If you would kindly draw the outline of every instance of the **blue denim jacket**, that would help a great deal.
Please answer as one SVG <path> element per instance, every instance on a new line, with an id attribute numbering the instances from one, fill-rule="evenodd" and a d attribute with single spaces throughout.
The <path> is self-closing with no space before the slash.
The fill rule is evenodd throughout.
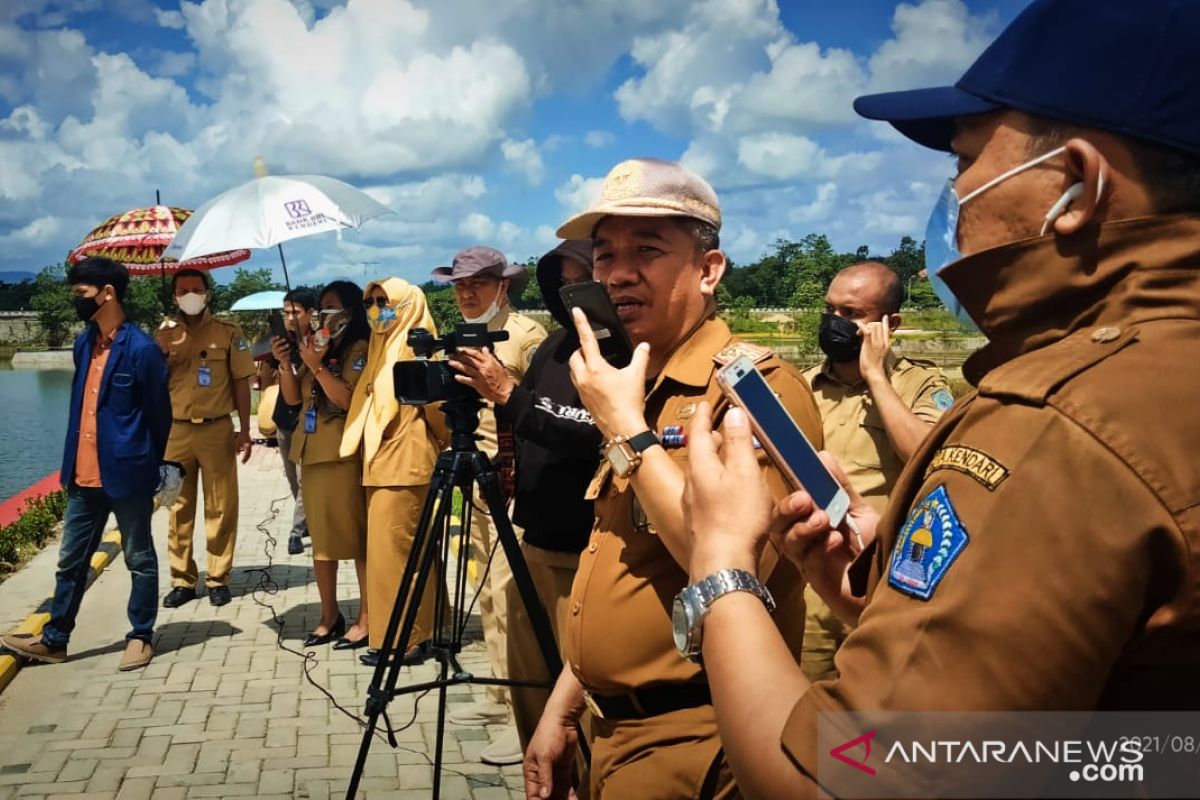
<path id="1" fill-rule="evenodd" d="M 155 492 L 172 422 L 165 359 L 156 343 L 133 323 L 125 321 L 115 334 L 101 383 L 97 413 L 97 445 L 102 484 L 105 492 L 111 499 Z M 73 479 L 80 433 L 80 416 L 89 362 L 98 328 L 91 323 L 74 343 L 75 372 L 63 460 L 60 476 L 64 486 L 69 486 Z"/>

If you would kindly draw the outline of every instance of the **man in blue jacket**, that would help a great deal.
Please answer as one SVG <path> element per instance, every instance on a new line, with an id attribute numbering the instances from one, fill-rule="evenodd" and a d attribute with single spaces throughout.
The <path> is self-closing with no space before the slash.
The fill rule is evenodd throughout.
<path id="1" fill-rule="evenodd" d="M 155 342 L 127 319 L 121 304 L 130 278 L 122 265 L 104 258 L 88 258 L 71 267 L 67 275 L 76 312 L 87 327 L 74 343 L 75 372 L 61 479 L 69 494 L 49 621 L 39 636 L 28 634 L 7 635 L 0 640 L 7 649 L 34 660 L 56 664 L 67 659 L 67 646 L 86 587 L 90 561 L 100 542 L 110 513 L 114 514 L 121 532 L 125 563 L 133 580 L 127 612 L 132 626 L 120 666 L 122 672 L 147 666 L 153 655 L 151 643 L 157 611 L 158 577 L 157 558 L 151 534 L 151 513 L 171 424 L 166 361 Z"/>

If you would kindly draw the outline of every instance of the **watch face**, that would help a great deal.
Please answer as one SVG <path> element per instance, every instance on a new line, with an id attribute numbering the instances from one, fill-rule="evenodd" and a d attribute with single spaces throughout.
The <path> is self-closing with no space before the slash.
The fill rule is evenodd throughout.
<path id="1" fill-rule="evenodd" d="M 691 626 L 687 606 L 683 599 L 682 591 L 674 600 L 672 612 L 673 635 L 676 648 L 682 655 L 687 653 Z"/>
<path id="2" fill-rule="evenodd" d="M 611 445 L 606 452 L 606 456 L 616 474 L 621 477 L 628 475 L 632 465 L 624 449 L 619 445 Z"/>

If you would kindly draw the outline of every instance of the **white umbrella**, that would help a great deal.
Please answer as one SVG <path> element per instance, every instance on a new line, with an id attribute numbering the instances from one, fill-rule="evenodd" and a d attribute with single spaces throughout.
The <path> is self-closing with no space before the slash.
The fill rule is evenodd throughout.
<path id="1" fill-rule="evenodd" d="M 199 207 L 181 227 L 164 253 L 165 257 L 182 260 L 233 249 L 272 247 L 292 239 L 325 232 L 359 227 L 365 222 L 391 210 L 361 191 L 339 180 L 319 175 L 271 176 L 267 175 L 226 191 Z M 279 246 L 285 280 L 290 287 L 282 250 Z"/>
<path id="2" fill-rule="evenodd" d="M 272 310 L 281 308 L 286 293 L 281 291 L 261 291 L 242 297 L 231 306 L 230 310 L 235 312 L 248 311 Z"/>

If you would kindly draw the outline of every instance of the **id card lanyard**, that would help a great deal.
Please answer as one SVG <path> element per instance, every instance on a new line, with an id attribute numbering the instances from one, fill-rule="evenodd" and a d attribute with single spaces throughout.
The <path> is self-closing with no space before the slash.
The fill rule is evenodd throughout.
<path id="1" fill-rule="evenodd" d="M 316 376 L 314 374 L 312 385 L 310 392 L 310 401 L 305 412 L 305 419 L 304 421 L 306 434 L 315 434 L 317 425 L 317 388 L 318 384 Z"/>
<path id="2" fill-rule="evenodd" d="M 198 386 L 207 388 L 212 386 L 212 373 L 206 362 L 207 354 L 207 350 L 201 350 L 200 354 L 201 360 L 201 364 L 198 370 Z"/>

